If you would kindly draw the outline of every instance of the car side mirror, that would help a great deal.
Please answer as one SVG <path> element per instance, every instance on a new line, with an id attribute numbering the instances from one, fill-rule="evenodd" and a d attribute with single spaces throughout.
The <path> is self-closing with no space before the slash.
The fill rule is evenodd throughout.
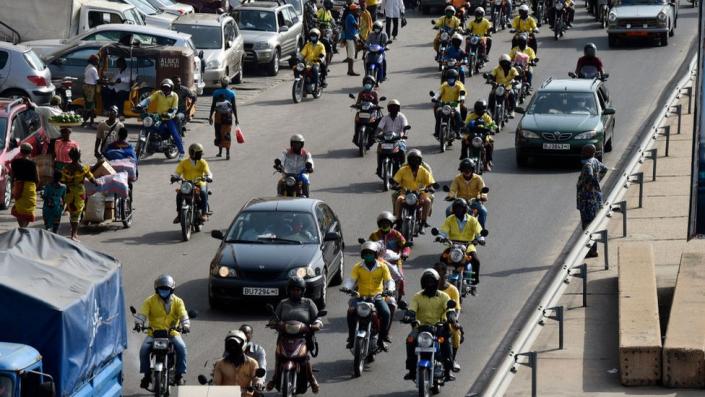
<path id="1" fill-rule="evenodd" d="M 489 187 L 486 186 L 481 189 L 481 193 L 489 193 L 490 190 Z"/>
<path id="2" fill-rule="evenodd" d="M 603 115 L 614 115 L 616 112 L 615 108 L 609 107 L 603 111 Z"/>
<path id="3" fill-rule="evenodd" d="M 430 186 L 437 190 L 438 189 L 440 188 L 440 184 L 436 182 L 437 183 L 434 183 Z"/>
<path id="4" fill-rule="evenodd" d="M 358 238 L 358 240 L 357 240 L 359 244 L 363 244 L 367 241 L 363 238 Z"/>
<path id="5" fill-rule="evenodd" d="M 431 230 L 431 234 L 434 236 L 438 236 L 439 234 L 439 230 L 437 228 L 433 227 Z"/>
<path id="6" fill-rule="evenodd" d="M 517 105 L 514 109 L 515 112 L 521 114 L 523 114 L 527 111 L 522 107 L 518 106 Z"/>
<path id="7" fill-rule="evenodd" d="M 489 231 L 487 229 L 483 229 L 480 234 L 483 237 L 487 237 L 489 235 Z"/>
<path id="8" fill-rule="evenodd" d="M 442 190 L 445 192 L 450 192 L 450 189 L 448 185 L 443 185 Z"/>
<path id="9" fill-rule="evenodd" d="M 255 372 L 255 376 L 259 378 L 261 378 L 265 376 L 266 374 L 266 369 L 262 368 L 258 368 Z"/>
<path id="10" fill-rule="evenodd" d="M 379 101 L 386 101 L 387 99 L 387 97 L 385 96 L 383 96 L 379 98 Z"/>
<path id="11" fill-rule="evenodd" d="M 10 143 L 10 147 L 8 148 L 12 149 L 16 148 L 20 146 L 20 140 L 17 138 L 13 138 L 15 139 L 11 139 Z"/>
<path id="12" fill-rule="evenodd" d="M 325 234 L 324 238 L 324 242 L 339 241 L 341 236 L 336 232 L 329 232 Z"/>
<path id="13" fill-rule="evenodd" d="M 224 235 L 222 231 L 217 229 L 211 231 L 211 237 L 216 238 L 214 239 L 222 240 L 224 239 Z"/>
<path id="14" fill-rule="evenodd" d="M 602 80 L 604 80 L 608 79 L 610 75 L 608 74 L 610 73 L 603 73 L 602 76 Z"/>
<path id="15" fill-rule="evenodd" d="M 575 73 L 574 72 L 570 72 L 568 73 L 569 77 L 574 78 L 576 78 L 577 77 Z"/>
<path id="16" fill-rule="evenodd" d="M 286 26 L 282 26 L 279 28 L 279 32 L 282 33 L 286 32 L 290 29 Z"/>
<path id="17" fill-rule="evenodd" d="M 199 374 L 197 378 L 198 382 L 202 385 L 206 385 L 208 384 L 208 380 L 206 376 L 202 374 Z"/>
<path id="18" fill-rule="evenodd" d="M 356 98 L 354 94 L 350 93 L 348 95 L 349 98 L 354 99 Z"/>

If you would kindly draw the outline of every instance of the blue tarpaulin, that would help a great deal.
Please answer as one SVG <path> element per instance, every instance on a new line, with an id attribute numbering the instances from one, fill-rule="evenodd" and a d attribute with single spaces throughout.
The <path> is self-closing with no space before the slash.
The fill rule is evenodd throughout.
<path id="1" fill-rule="evenodd" d="M 123 351 L 127 345 L 126 317 L 122 287 L 121 265 L 115 258 L 87 248 L 66 238 L 38 229 L 17 229 L 0 235 L 0 332 L 0 341 L 27 344 L 37 349 L 44 358 L 44 371 L 55 377 L 57 396 L 69 396 L 102 365 Z"/>

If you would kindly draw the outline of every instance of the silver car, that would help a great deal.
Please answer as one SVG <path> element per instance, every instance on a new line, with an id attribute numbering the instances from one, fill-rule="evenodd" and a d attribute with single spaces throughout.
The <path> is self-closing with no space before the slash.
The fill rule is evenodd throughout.
<path id="1" fill-rule="evenodd" d="M 246 55 L 245 59 L 246 63 L 265 66 L 268 74 L 274 76 L 278 74 L 280 61 L 296 55 L 299 49 L 303 47 L 302 20 L 297 14 L 292 5 L 260 1 L 251 3 L 246 3 L 233 10 L 231 14 L 236 21 L 244 37 Z"/>
<path id="2" fill-rule="evenodd" d="M 678 9 L 678 0 L 620 0 L 609 13 L 607 29 L 609 46 L 615 47 L 619 38 L 633 38 L 658 39 L 663 46 L 667 46 L 669 36 L 673 36 L 677 25 Z"/>
<path id="3" fill-rule="evenodd" d="M 161 10 L 167 13 L 178 15 L 182 15 L 191 13 L 195 13 L 193 6 L 187 4 L 171 1 L 173 0 L 147 0 L 152 6 Z"/>
<path id="4" fill-rule="evenodd" d="M 48 103 L 55 90 L 55 86 L 52 83 L 51 73 L 49 69 L 37 54 L 29 47 L 22 45 L 16 45 L 5 42 L 0 42 L 0 97 L 14 97 L 29 96 L 35 103 L 44 104 Z"/>
<path id="5" fill-rule="evenodd" d="M 242 79 L 244 60 L 244 40 L 234 19 L 226 14 L 219 15 L 195 13 L 180 16 L 172 25 L 172 29 L 181 33 L 189 34 L 199 54 L 202 52 L 202 59 L 205 66 L 203 77 L 206 87 L 218 87 L 221 78 L 225 77 L 236 83 L 240 83 Z"/>

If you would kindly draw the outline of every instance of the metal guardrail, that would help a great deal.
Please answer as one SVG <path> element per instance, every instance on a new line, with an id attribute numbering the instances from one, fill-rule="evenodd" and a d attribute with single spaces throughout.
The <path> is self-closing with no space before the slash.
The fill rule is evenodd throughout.
<path id="1" fill-rule="evenodd" d="M 672 112 L 674 108 L 678 108 L 678 133 L 680 133 L 681 105 L 671 105 L 685 90 L 689 92 L 689 101 L 692 101 L 692 88 L 685 86 L 693 79 L 697 59 L 697 55 L 691 61 L 688 71 L 676 86 L 650 128 L 651 132 L 643 137 L 639 146 L 625 167 L 613 189 L 607 196 L 601 209 L 593 221 L 582 234 L 566 257 L 561 269 L 549 285 L 529 319 L 513 341 L 510 349 L 501 363 L 494 371 L 481 396 L 502 396 L 508 388 L 519 365 L 525 365 L 532 368 L 532 395 L 536 396 L 536 374 L 537 360 L 536 353 L 529 350 L 538 336 L 546 319 L 562 320 L 562 316 L 552 317 L 556 308 L 563 308 L 555 305 L 563 294 L 572 277 L 583 278 L 583 305 L 586 305 L 586 291 L 587 275 L 584 259 L 590 248 L 596 242 L 604 243 L 605 270 L 609 268 L 607 248 L 608 244 L 606 224 L 614 212 L 621 212 L 623 217 L 623 233 L 626 237 L 626 221 L 627 217 L 626 202 L 622 200 L 633 181 L 639 183 L 640 193 L 639 204 L 641 208 L 643 187 L 643 172 L 639 172 L 642 163 L 647 159 L 653 159 L 653 179 L 655 180 L 657 150 L 653 147 L 658 136 L 670 137 L 670 126 L 665 133 L 660 133 L 662 123 Z M 528 357 L 528 362 L 520 362 L 520 357 Z"/>
<path id="2" fill-rule="evenodd" d="M 14 29 L 10 26 L 1 21 L 0 22 L 0 40 L 10 42 L 13 44 L 17 44 L 21 41 L 21 37 L 19 33 Z M 1 29 L 4 28 L 5 30 Z"/>

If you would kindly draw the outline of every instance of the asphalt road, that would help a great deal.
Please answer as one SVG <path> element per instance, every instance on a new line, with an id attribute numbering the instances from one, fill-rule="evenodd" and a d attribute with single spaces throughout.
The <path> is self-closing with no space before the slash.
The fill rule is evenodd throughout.
<path id="1" fill-rule="evenodd" d="M 171 223 L 174 216 L 174 186 L 167 183 L 176 163 L 157 156 L 142 163 L 135 192 L 136 220 L 131 229 L 82 230 L 82 241 L 88 246 L 114 255 L 123 263 L 126 304 L 138 306 L 152 291 L 152 280 L 161 273 L 172 273 L 178 282 L 177 294 L 184 298 L 189 308 L 201 311 L 186 339 L 189 351 L 188 383 L 195 383 L 198 373 L 209 373 L 213 360 L 221 355 L 225 332 L 246 322 L 254 326 L 256 340 L 267 348 L 272 370 L 275 334 L 263 326 L 268 318 L 262 306 L 243 305 L 230 312 L 210 311 L 207 301 L 207 268 L 219 243 L 208 235 L 212 229 L 225 228 L 249 197 L 273 195 L 276 179 L 272 174 L 271 160 L 287 145 L 290 134 L 304 133 L 307 149 L 313 153 L 318 171 L 312 176 L 312 196 L 327 201 L 341 218 L 347 247 L 346 274 L 356 259 L 358 237 L 367 235 L 375 226 L 376 214 L 391 207 L 390 195 L 382 192 L 380 182 L 374 175 L 374 157 L 358 158 L 351 143 L 353 113 L 347 93 L 356 92 L 362 79 L 347 77 L 337 54 L 323 98 L 292 104 L 290 82 L 283 82 L 249 99 L 238 109 L 247 144 L 234 146 L 232 160 L 216 159 L 211 128 L 202 119 L 193 124 L 186 142 L 202 141 L 215 176 L 211 201 L 216 212 L 202 233 L 194 235 L 188 243 L 181 242 L 179 228 Z M 574 206 L 575 183 L 578 171 L 574 163 L 540 162 L 527 169 L 516 169 L 513 147 L 515 121 L 496 137 L 495 170 L 483 177 L 491 188 L 488 227 L 492 231 L 487 246 L 479 251 L 484 266 L 478 297 L 464 301 L 462 317 L 467 336 L 459 357 L 463 368 L 456 381 L 443 388 L 442 395 L 457 396 L 466 393 L 543 275 L 552 264 L 579 222 Z M 587 41 L 594 41 L 611 76 L 608 83 L 617 111 L 614 150 L 604 158 L 614 166 L 645 119 L 657 107 L 657 99 L 684 59 L 696 32 L 697 11 L 682 8 L 676 34 L 667 47 L 637 45 L 608 51 L 606 34 L 586 15 L 580 1 L 575 26 L 560 40 L 555 42 L 545 26 L 539 36 L 540 65 L 535 70 L 535 85 L 550 76 L 566 78 Z M 408 146 L 422 149 L 438 181 L 445 184 L 456 174 L 458 147 L 441 155 L 431 134 L 433 122 L 428 90 L 437 90 L 440 82 L 430 43 L 434 34 L 427 17 L 412 16 L 389 52 L 390 79 L 382 85 L 381 93 L 389 98 L 399 98 L 404 112 L 413 126 Z M 404 369 L 404 340 L 409 327 L 395 321 L 392 331 L 393 344 L 389 353 L 381 354 L 360 379 L 351 379 L 352 357 L 344 348 L 346 296 L 331 288 L 324 329 L 320 334 L 321 354 L 314 362 L 322 386 L 320 395 L 397 396 L 413 394 L 414 383 L 402 380 Z M 416 291 L 421 270 L 432 265 L 442 248 L 429 237 L 419 237 L 406 268 L 408 291 Z M 143 336 L 131 334 L 125 358 L 125 395 L 144 395 L 138 388 L 138 351 Z M 510 35 L 506 31 L 495 35 L 491 57 L 493 65 L 500 53 L 509 50 Z M 487 96 L 488 88 L 478 76 L 469 80 L 468 102 Z M 431 224 L 440 225 L 446 203 L 439 192 Z M 76 133 L 77 139 L 92 149 L 92 134 Z M 289 78 L 290 69 L 282 69 L 282 76 Z"/>

